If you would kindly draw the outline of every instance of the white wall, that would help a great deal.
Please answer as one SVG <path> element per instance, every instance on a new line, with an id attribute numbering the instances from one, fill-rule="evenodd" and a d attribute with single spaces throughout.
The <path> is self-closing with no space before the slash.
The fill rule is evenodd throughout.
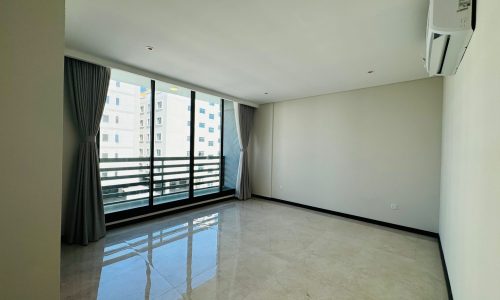
<path id="1" fill-rule="evenodd" d="M 441 205 L 440 210 L 440 233 L 454 298 L 458 300 L 467 299 L 476 299 L 487 300 L 500 299 L 500 106 L 500 19 L 498 15 L 500 8 L 500 1 L 486 0 L 477 2 L 477 27 L 465 56 L 456 75 L 445 79 L 444 99 Z"/>
<path id="2" fill-rule="evenodd" d="M 345 213 L 435 232 L 438 228 L 441 140 L 442 79 L 433 78 L 290 101 L 260 106 L 256 114 L 254 135 L 252 140 L 254 193 Z M 399 205 L 399 210 L 390 210 L 391 202 Z"/>
<path id="3" fill-rule="evenodd" d="M 64 1 L 2 0 L 0 6 L 0 89 L 1 93 L 0 128 L 0 233 L 2 239 L 0 250 L 0 299 L 59 299 L 59 280 L 61 193 L 63 99 L 64 8 Z"/>
<path id="4" fill-rule="evenodd" d="M 254 118 L 254 125 L 250 142 L 249 151 L 249 156 L 253 158 L 250 161 L 250 170 L 252 178 L 252 193 L 257 195 L 271 197 L 272 171 L 272 161 L 273 127 L 273 120 L 274 104 L 263 104 L 257 109 Z"/>

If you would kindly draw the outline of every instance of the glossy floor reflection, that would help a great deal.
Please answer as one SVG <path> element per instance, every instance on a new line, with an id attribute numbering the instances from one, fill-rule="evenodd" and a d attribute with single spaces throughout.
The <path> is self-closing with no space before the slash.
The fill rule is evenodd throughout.
<path id="1" fill-rule="evenodd" d="M 263 200 L 249 200 L 244 202 L 232 201 L 177 215 L 154 220 L 109 231 L 105 239 L 86 247 L 62 245 L 61 299 L 272 299 L 447 299 L 446 288 L 442 271 L 437 241 L 434 239 Z"/>

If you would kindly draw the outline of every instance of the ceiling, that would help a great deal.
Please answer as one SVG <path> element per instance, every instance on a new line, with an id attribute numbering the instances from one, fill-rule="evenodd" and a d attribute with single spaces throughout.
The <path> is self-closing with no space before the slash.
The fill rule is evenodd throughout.
<path id="1" fill-rule="evenodd" d="M 359 0 L 219 0 L 215 1 L 199 0 L 167 0 L 163 1 L 111 0 L 104 1 L 86 0 L 66 0 L 66 47 L 180 80 L 257 103 L 264 103 L 324 94 L 423 78 L 427 76 L 422 61 L 424 55 L 427 0 L 379 0 L 375 1 Z M 145 46 L 154 46 L 153 51 L 147 50 Z"/>

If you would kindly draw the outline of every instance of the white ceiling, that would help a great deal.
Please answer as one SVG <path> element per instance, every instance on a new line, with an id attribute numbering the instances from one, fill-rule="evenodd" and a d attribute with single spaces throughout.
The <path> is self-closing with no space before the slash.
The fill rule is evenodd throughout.
<path id="1" fill-rule="evenodd" d="M 213 0 L 166 0 L 162 1 L 112 0 L 66 0 L 66 47 L 174 78 L 257 103 L 264 103 L 304 97 L 417 79 L 427 77 L 422 61 L 425 47 L 427 0 Z M 153 51 L 145 50 L 146 45 L 155 46 Z M 374 70 L 374 74 L 367 74 L 368 70 Z"/>

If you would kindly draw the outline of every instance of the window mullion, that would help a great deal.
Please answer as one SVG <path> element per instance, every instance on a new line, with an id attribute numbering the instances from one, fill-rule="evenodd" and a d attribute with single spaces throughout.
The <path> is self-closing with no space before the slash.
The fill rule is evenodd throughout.
<path id="1" fill-rule="evenodd" d="M 224 157 L 223 147 L 224 143 L 224 99 L 221 99 L 220 106 L 220 144 L 219 165 L 219 192 L 222 192 L 224 183 L 224 164 L 225 166 Z"/>
<path id="2" fill-rule="evenodd" d="M 194 167 L 195 135 L 195 113 L 196 109 L 195 105 L 196 93 L 195 91 L 191 91 L 191 100 L 190 123 L 190 152 L 189 175 L 190 173 L 189 180 L 189 200 L 193 199 L 194 195 Z"/>
<path id="3" fill-rule="evenodd" d="M 155 109 L 155 81 L 151 79 L 151 95 L 150 99 L 151 103 L 150 118 L 152 121 L 150 123 L 150 167 L 149 171 L 150 171 L 149 194 L 149 207 L 153 207 L 154 177 L 154 158 L 155 156 L 154 149 L 155 129 L 154 131 Z"/>

